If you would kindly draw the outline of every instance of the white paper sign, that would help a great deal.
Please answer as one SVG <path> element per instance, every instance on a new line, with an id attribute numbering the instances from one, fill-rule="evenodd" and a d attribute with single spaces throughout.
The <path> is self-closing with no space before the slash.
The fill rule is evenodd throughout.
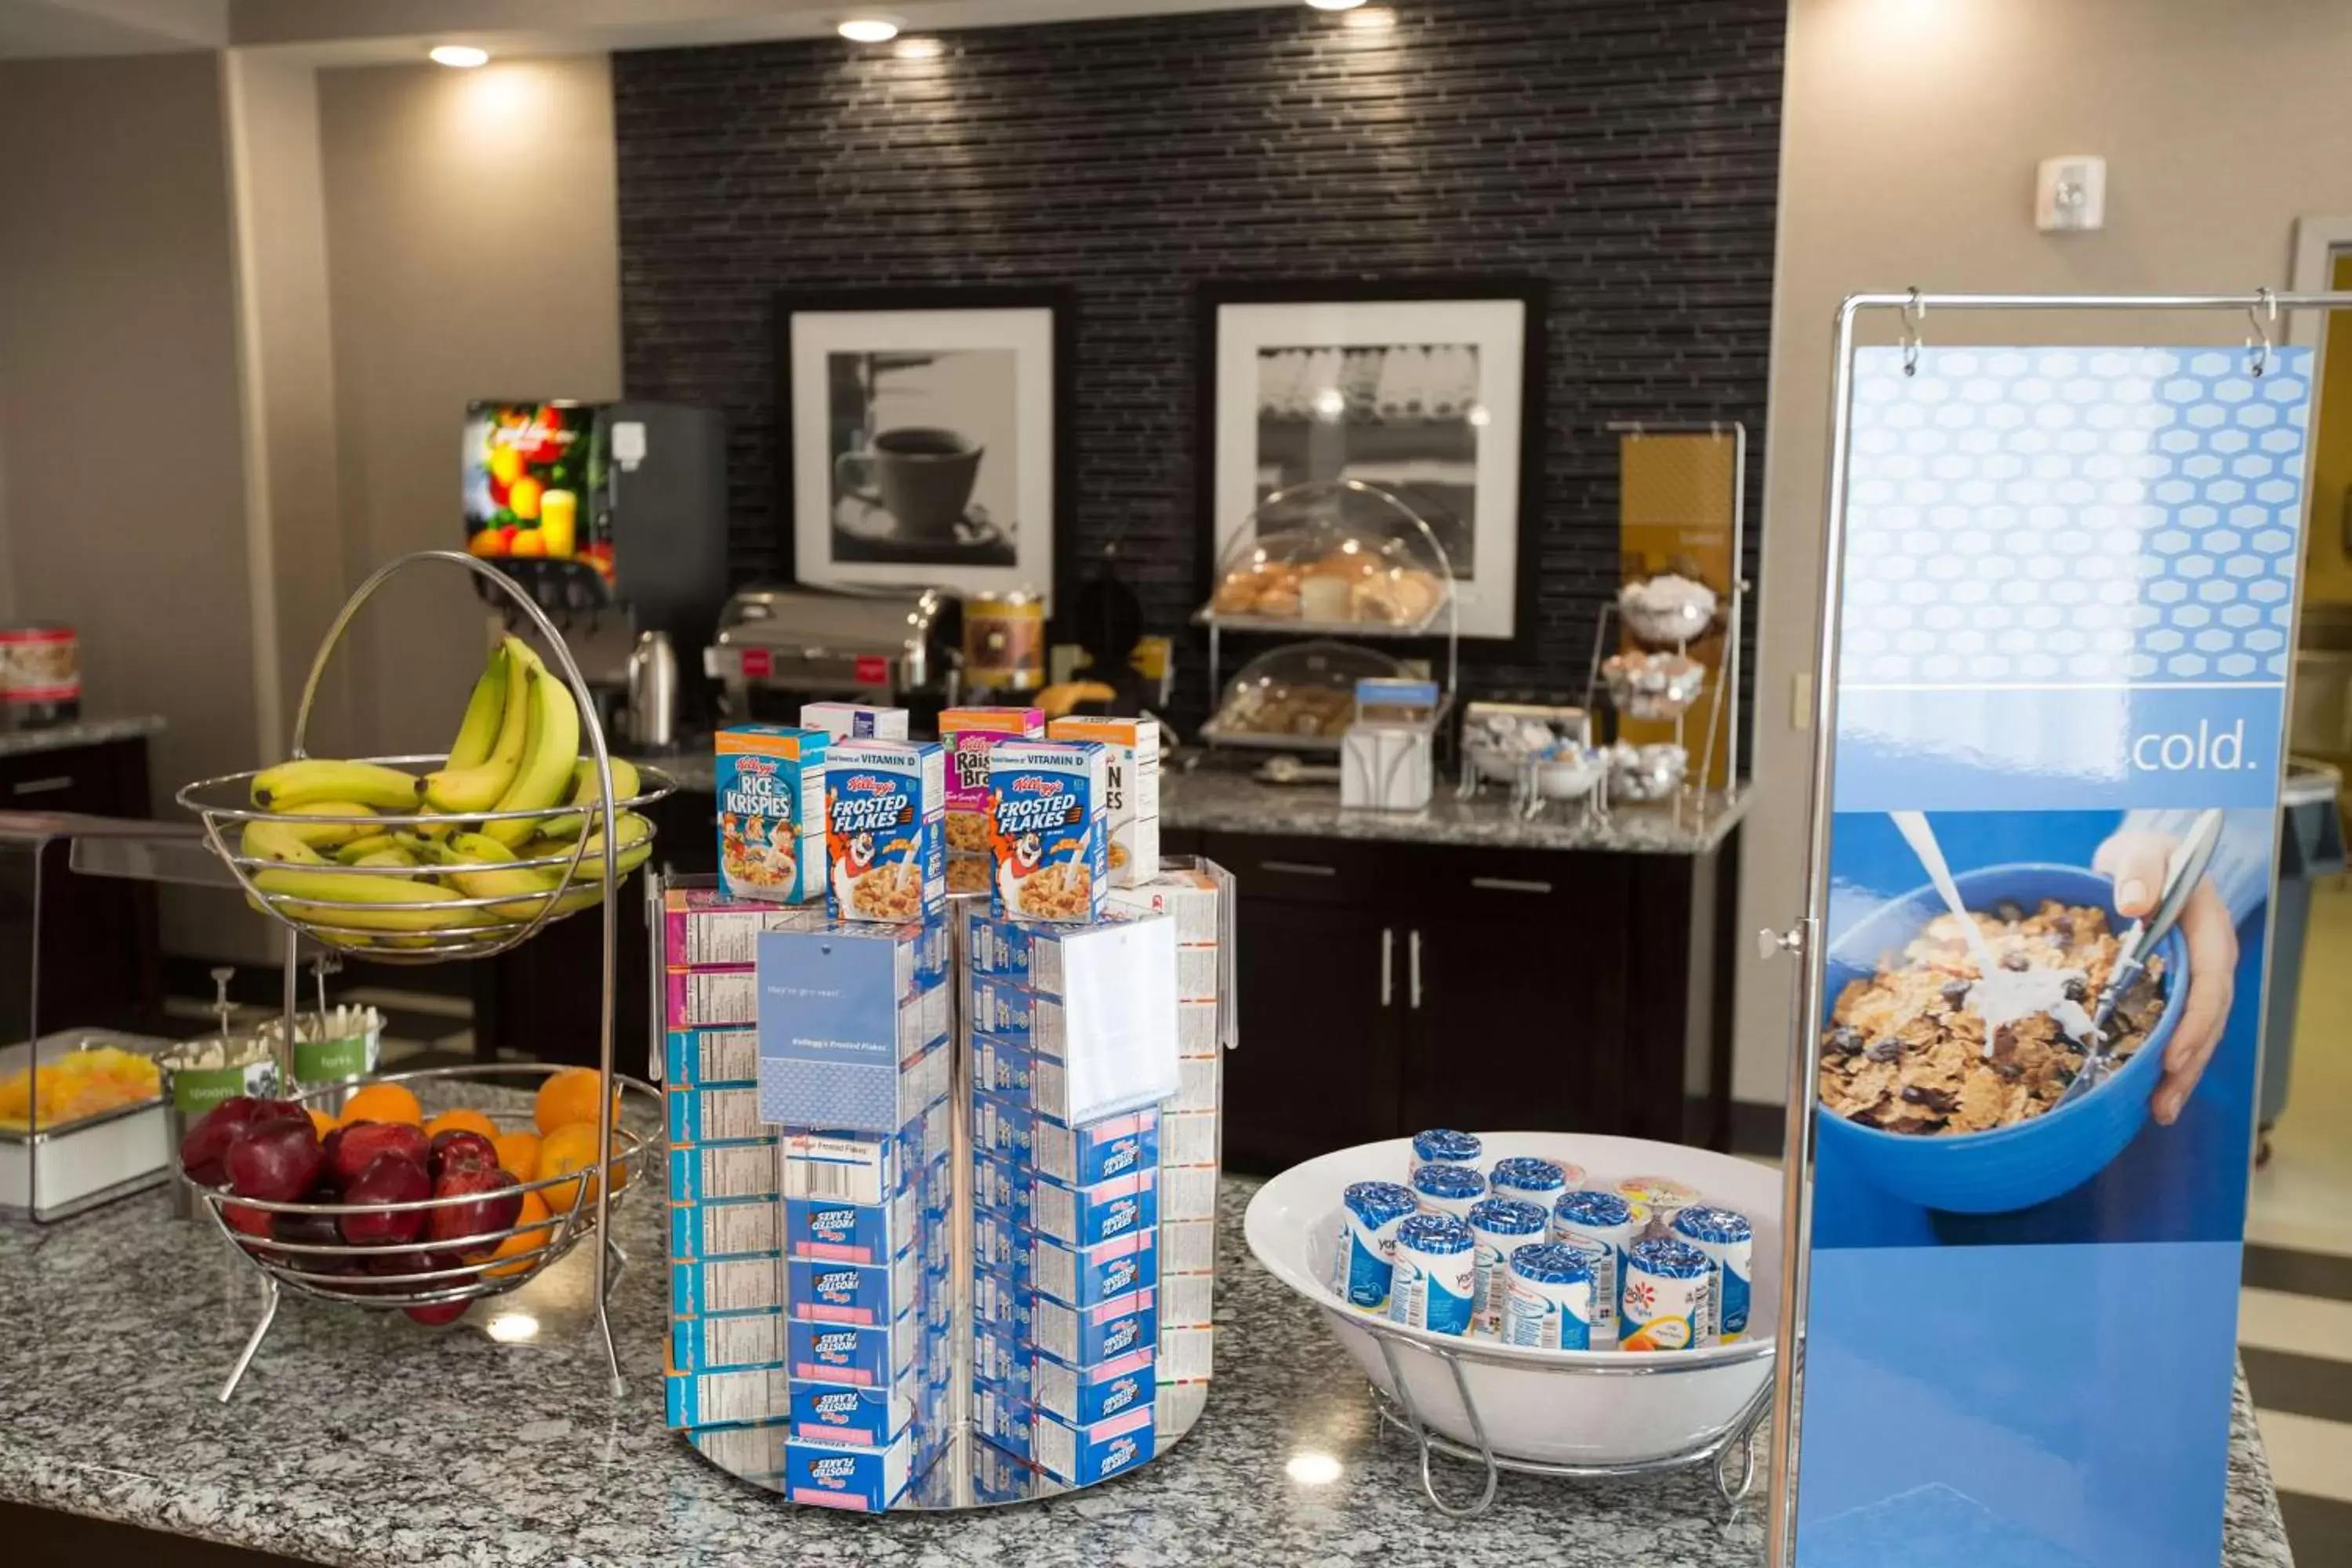
<path id="1" fill-rule="evenodd" d="M 1177 1024 L 1176 949 L 1174 921 L 1161 917 L 1109 925 L 1063 938 L 1066 1048 L 1070 1121 L 1076 1125 L 1173 1097 L 1180 1088 Z"/>

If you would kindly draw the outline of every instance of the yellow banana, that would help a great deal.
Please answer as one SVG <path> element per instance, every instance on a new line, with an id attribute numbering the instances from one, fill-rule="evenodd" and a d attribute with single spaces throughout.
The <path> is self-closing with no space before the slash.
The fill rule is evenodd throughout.
<path id="1" fill-rule="evenodd" d="M 515 851 L 483 834 L 463 833 L 453 835 L 439 849 L 436 859 L 467 897 L 510 899 L 512 902 L 485 906 L 490 913 L 501 919 L 519 921 L 530 920 L 561 883 L 560 873 L 550 868 L 510 865 L 518 858 Z"/>
<path id="2" fill-rule="evenodd" d="M 333 929 L 414 932 L 488 923 L 478 909 L 433 910 L 415 907 L 448 899 L 446 889 L 399 878 L 354 875 L 345 871 L 273 868 L 256 875 L 253 886 L 263 894 L 277 895 L 276 908 L 289 918 Z"/>
<path id="3" fill-rule="evenodd" d="M 310 846 L 297 830 L 283 823 L 255 821 L 246 823 L 242 831 L 240 844 L 241 852 L 247 857 L 299 865 L 320 866 L 327 864 L 326 859 Z"/>
<path id="4" fill-rule="evenodd" d="M 528 675 L 519 686 L 511 676 L 507 686 L 510 697 L 488 757 L 471 766 L 448 766 L 425 775 L 425 799 L 432 809 L 457 815 L 490 810 L 513 782 L 522 759 L 529 729 Z M 516 671 L 527 668 L 513 658 L 509 650 L 501 648 L 499 660 Z"/>
<path id="5" fill-rule="evenodd" d="M 534 668 L 528 683 L 530 703 L 529 735 L 522 760 L 514 780 L 495 806 L 499 812 L 550 808 L 562 801 L 578 752 L 580 717 L 572 695 L 562 679 L 541 668 Z M 484 832 L 509 848 L 532 836 L 537 820 L 527 817 L 485 823 Z"/>
<path id="6" fill-rule="evenodd" d="M 373 763 L 320 759 L 301 759 L 284 763 L 257 774 L 251 785 L 254 804 L 270 811 L 289 812 L 301 805 L 329 802 L 353 802 L 375 810 L 406 813 L 416 811 L 423 791 L 422 780 L 399 770 Z"/>
<path id="7" fill-rule="evenodd" d="M 390 867 L 418 868 L 421 863 L 413 852 L 397 845 L 392 845 L 364 855 L 348 864 L 360 867 Z"/>
<path id="8" fill-rule="evenodd" d="M 372 834 L 378 830 L 361 823 L 287 824 L 288 828 L 312 848 L 330 849 Z M 352 800 L 314 802 L 291 808 L 288 815 L 298 816 L 373 816 L 373 808 Z"/>
<path id="9" fill-rule="evenodd" d="M 364 857 L 379 851 L 403 846 L 404 842 L 404 836 L 391 832 L 380 831 L 349 841 L 335 851 L 334 859 L 342 866 L 357 865 Z"/>
<path id="10" fill-rule="evenodd" d="M 593 807 L 601 816 L 601 792 L 593 757 L 583 757 L 574 765 L 569 805 Z M 616 756 L 610 759 L 615 805 L 635 797 L 642 784 L 637 769 L 626 760 Z M 588 820 L 585 813 L 574 811 L 542 821 L 539 830 L 543 837 L 567 840 L 578 837 Z"/>
<path id="11" fill-rule="evenodd" d="M 457 733 L 451 745 L 445 767 L 449 770 L 467 770 L 489 759 L 501 727 L 510 676 L 509 662 L 503 643 L 491 653 L 470 697 Z"/>

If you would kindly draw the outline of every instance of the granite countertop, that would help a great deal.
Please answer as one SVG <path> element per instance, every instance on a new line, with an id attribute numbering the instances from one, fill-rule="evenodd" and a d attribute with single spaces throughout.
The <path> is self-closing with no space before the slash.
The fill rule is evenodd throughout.
<path id="1" fill-rule="evenodd" d="M 1241 1243 L 1241 1215 L 1253 1184 L 1223 1183 L 1214 1388 L 1201 1425 L 1164 1456 L 1119 1481 L 1032 1505 L 961 1514 L 853 1518 L 793 1508 L 716 1471 L 662 1427 L 660 1368 L 665 1298 L 657 1203 L 632 1202 L 615 1227 L 634 1258 L 614 1297 L 629 1392 L 611 1398 L 587 1317 L 589 1258 L 578 1252 L 541 1279 L 440 1334 L 349 1309 L 289 1299 L 234 1405 L 213 1397 L 257 1311 L 257 1280 L 211 1231 L 168 1219 L 163 1194 L 151 1193 L 53 1227 L 0 1226 L 0 1498 L 319 1562 L 385 1568 L 611 1568 L 646 1563 L 1036 1564 L 1258 1563 L 1414 1568 L 1474 1562 L 1657 1568 L 1747 1568 L 1761 1560 L 1760 1495 L 1735 1515 L 1695 1473 L 1641 1483 L 1572 1483 L 1507 1475 L 1491 1512 L 1474 1522 L 1446 1520 L 1422 1498 L 1408 1444 L 1378 1436 L 1362 1381 L 1316 1311 L 1257 1266 Z M 2231 1454 L 2227 1568 L 2275 1568 L 2292 1562 L 2242 1383 Z M 1338 1479 L 1313 1486 L 1286 1475 L 1286 1460 L 1304 1450 L 1338 1458 Z M 515 1331 L 525 1311 L 539 1322 L 533 1340 L 496 1343 L 473 1327 L 485 1319 Z"/>
<path id="2" fill-rule="evenodd" d="M 1716 848 L 1743 816 L 1748 797 L 1717 794 L 1669 803 L 1618 805 L 1604 821 L 1587 821 L 1580 805 L 1556 804 L 1532 822 L 1509 810 L 1506 792 L 1491 785 L 1476 799 L 1462 802 L 1444 783 L 1424 812 L 1402 813 L 1342 809 L 1336 784 L 1273 785 L 1213 763 L 1190 772 L 1162 770 L 1160 819 L 1163 830 L 1198 830 L 1546 850 L 1697 855 Z M 707 748 L 642 758 L 669 772 L 682 788 L 709 794 L 715 786 L 711 756 Z"/>
<path id="3" fill-rule="evenodd" d="M 111 719 L 83 719 L 39 729 L 0 731 L 0 756 L 21 755 L 148 737 L 163 731 L 167 724 L 160 715 L 140 715 Z"/>

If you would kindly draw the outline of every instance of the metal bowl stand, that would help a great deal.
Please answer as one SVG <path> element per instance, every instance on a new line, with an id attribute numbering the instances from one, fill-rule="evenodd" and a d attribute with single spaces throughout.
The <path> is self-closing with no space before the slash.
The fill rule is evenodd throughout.
<path id="1" fill-rule="evenodd" d="M 512 578 L 475 556 L 455 551 L 422 551 L 399 556 L 376 570 L 351 594 L 322 638 L 307 677 L 296 719 L 289 758 L 305 758 L 308 728 L 327 668 L 358 612 L 391 577 L 432 562 L 455 566 L 512 602 L 546 643 L 578 706 L 582 736 L 595 764 L 600 799 L 587 809 L 607 825 L 619 821 L 609 750 L 593 694 L 559 629 Z M 610 1161 L 615 1129 L 614 1050 L 619 851 L 600 855 L 603 925 L 599 1057 L 598 1147 Z M 609 1237 L 614 1182 L 598 1180 L 594 1206 L 594 1314 L 613 1395 L 625 1391 L 609 1312 L 609 1295 L 622 1258 Z M 265 898 L 262 910 L 284 928 L 283 1025 L 278 1036 L 281 1080 L 292 1083 L 292 1051 L 299 1007 L 299 945 L 304 928 Z M 275 1319 L 282 1293 L 278 1280 L 266 1275 L 263 1310 L 219 1396 L 224 1403 L 232 1396 Z M 257 814 L 207 809 L 190 796 L 202 784 L 180 791 L 181 801 L 200 815 L 211 847 L 251 893 L 247 869 L 222 837 L 218 818 Z M 465 950 L 462 956 L 485 956 L 511 948 L 535 932 L 554 915 L 555 899 L 543 900 L 533 917 L 493 945 Z M 575 877 L 589 836 L 584 830 L 574 844 L 566 872 L 566 887 Z M 420 814 L 378 819 L 394 823 L 431 820 Z M 414 953 L 411 960 L 429 962 L 441 954 Z"/>
<path id="2" fill-rule="evenodd" d="M 1737 1505 L 1753 1490 L 1757 1468 L 1757 1437 L 1770 1408 L 1773 1383 L 1767 1377 L 1732 1421 L 1693 1446 L 1669 1455 L 1622 1463 L 1570 1464 L 1515 1458 L 1495 1453 L 1463 1371 L 1464 1361 L 1478 1359 L 1475 1345 L 1434 1347 L 1403 1335 L 1380 1320 L 1349 1315 L 1347 1321 L 1369 1333 L 1377 1342 L 1396 1394 L 1368 1385 L 1374 1408 L 1385 1429 L 1393 1428 L 1412 1439 L 1418 1455 L 1422 1489 L 1433 1506 L 1451 1519 L 1474 1519 L 1491 1508 L 1503 1471 L 1576 1480 L 1639 1479 L 1710 1465 L 1717 1489 L 1727 1503 Z M 1476 1442 L 1468 1446 L 1432 1431 L 1414 1404 L 1400 1362 L 1400 1345 L 1445 1363 Z M 1438 1455 L 1478 1466 L 1484 1479 L 1477 1496 L 1466 1503 L 1449 1502 L 1438 1490 L 1432 1458 Z M 1722 1359 L 1693 1363 L 1665 1352 L 1655 1356 L 1627 1354 L 1627 1365 L 1610 1367 L 1597 1376 L 1654 1376 L 1723 1367 Z M 1755 1343 L 1753 1360 L 1769 1356 L 1776 1347 L 1769 1341 Z"/>

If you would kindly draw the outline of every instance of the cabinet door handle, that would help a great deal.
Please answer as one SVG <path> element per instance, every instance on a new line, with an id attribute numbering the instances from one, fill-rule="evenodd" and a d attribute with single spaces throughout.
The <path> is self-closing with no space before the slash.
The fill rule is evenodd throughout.
<path id="1" fill-rule="evenodd" d="M 53 793 L 72 788 L 75 781 L 71 775 L 57 775 L 44 778 L 21 781 L 12 785 L 11 794 L 17 796 Z"/>
<path id="2" fill-rule="evenodd" d="M 1384 1009 L 1391 1004 L 1393 986 L 1393 928 L 1383 928 L 1381 938 L 1381 962 L 1380 1004 Z"/>
<path id="3" fill-rule="evenodd" d="M 1409 951 L 1409 973 L 1410 1005 L 1412 1010 L 1419 1010 L 1422 1005 L 1421 952 L 1422 946 L 1421 932 L 1416 929 L 1410 933 Z"/>
<path id="4" fill-rule="evenodd" d="M 1541 895 L 1548 895 L 1553 892 L 1553 885 L 1549 881 L 1486 877 L 1473 877 L 1471 886 L 1475 889 L 1484 890 Z"/>
<path id="5" fill-rule="evenodd" d="M 1261 860 L 1260 866 L 1263 870 L 1285 874 L 1328 878 L 1338 875 L 1337 868 L 1329 865 L 1283 860 Z"/>

